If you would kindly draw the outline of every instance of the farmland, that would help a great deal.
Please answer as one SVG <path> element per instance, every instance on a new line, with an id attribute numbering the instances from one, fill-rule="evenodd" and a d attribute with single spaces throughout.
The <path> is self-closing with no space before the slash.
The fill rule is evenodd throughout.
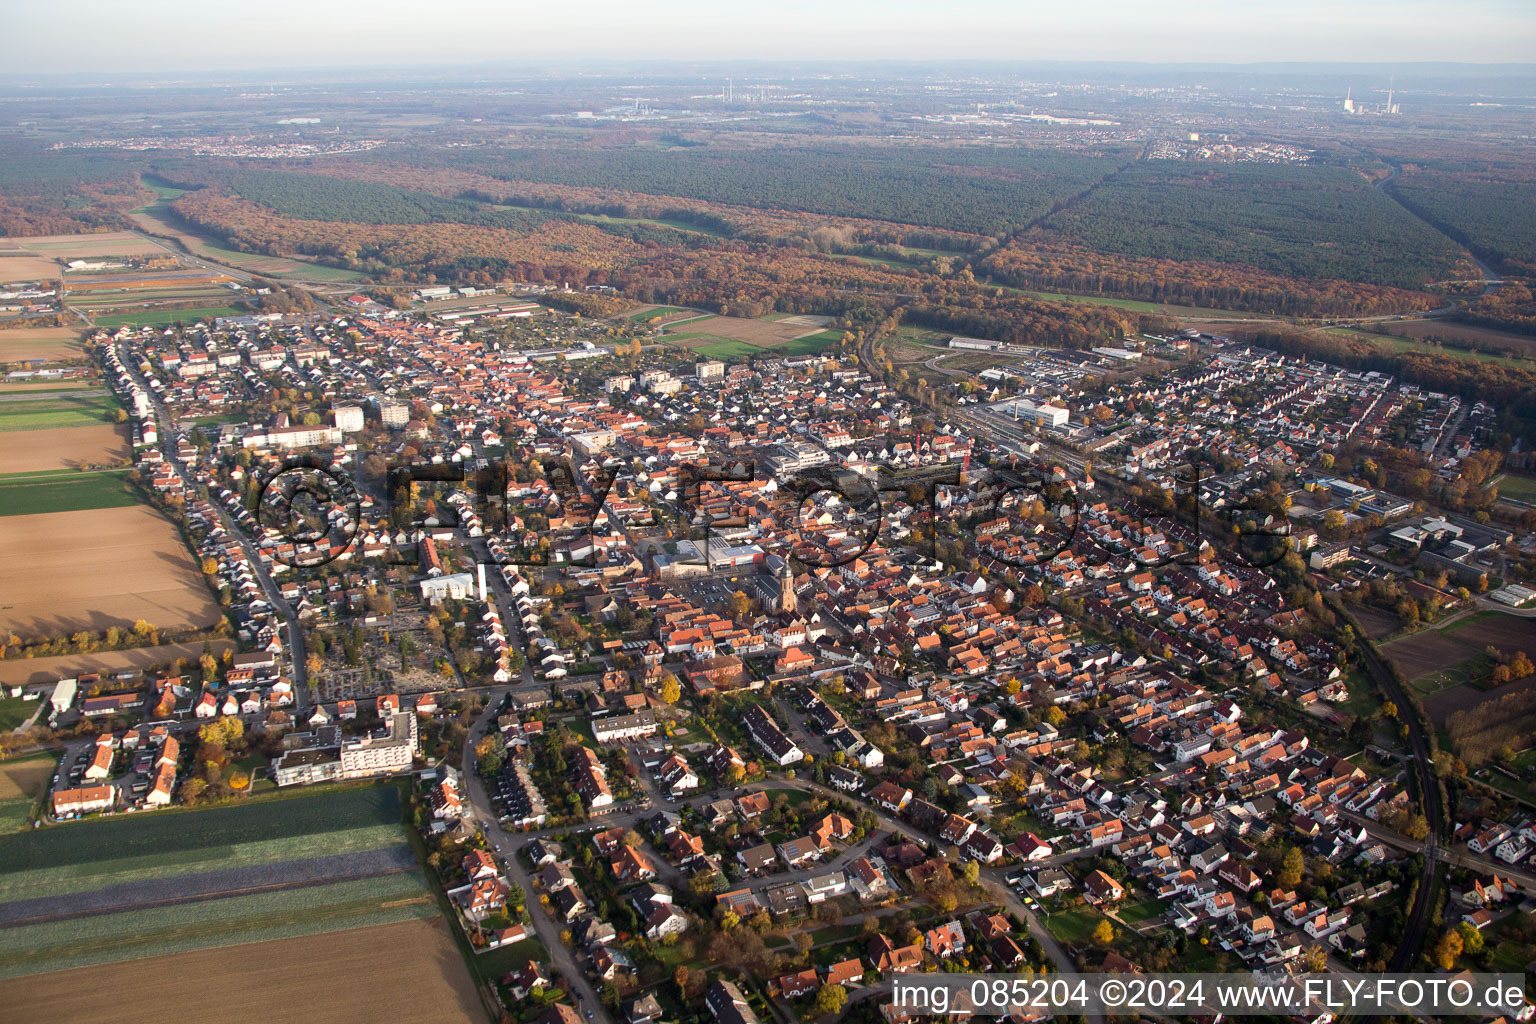
<path id="1" fill-rule="evenodd" d="M 39 754 L 0 763 L 0 835 L 21 830 L 29 825 L 34 804 L 46 788 L 57 762 L 57 758 L 49 754 Z M 16 700 L 20 713 L 29 716 L 37 710 L 37 702 Z M 15 715 L 9 715 L 0 725 L 11 729 Z"/>
<path id="2" fill-rule="evenodd" d="M 51 260 L 29 255 L 25 256 L 0 255 L 0 283 L 53 279 L 59 276 L 61 270 L 60 266 Z"/>
<path id="3" fill-rule="evenodd" d="M 1494 665 L 1484 649 L 1490 645 L 1509 655 L 1518 649 L 1536 655 L 1536 620 L 1486 610 L 1457 620 L 1442 629 L 1427 629 L 1384 645 L 1383 652 L 1409 677 L 1412 687 L 1425 697 L 1425 704 L 1436 724 L 1443 724 L 1450 715 L 1520 688 L 1520 683 L 1489 690 L 1473 684 L 1483 682 Z"/>
<path id="4" fill-rule="evenodd" d="M 114 412 L 121 406 L 109 392 L 78 391 L 61 394 L 12 395 L 0 401 L 0 432 L 82 426 L 111 423 Z"/>
<path id="5" fill-rule="evenodd" d="M 314 1021 L 377 1020 L 439 1024 L 478 1024 L 486 1018 L 464 965 L 442 920 L 413 920 L 246 946 L 233 959 L 227 950 L 213 949 L 0 982 L 0 1001 L 21 1018 L 37 1024 L 114 1024 L 125 1019 L 146 1020 L 164 1016 L 168 985 L 180 978 L 218 978 L 219 998 L 202 1000 L 196 1017 L 207 1024 L 241 1024 L 250 1019 L 250 1007 L 260 1005 L 262 1020 L 272 1024 L 309 1024 Z"/>
<path id="6" fill-rule="evenodd" d="M 165 251 L 158 243 L 127 231 L 112 232 L 0 238 L 0 250 L 8 254 L 13 251 L 50 259 L 57 258 L 68 260 L 157 254 Z"/>
<path id="7" fill-rule="evenodd" d="M 26 637 L 131 625 L 140 618 L 165 629 L 207 625 L 217 620 L 219 612 L 173 524 L 146 507 L 134 506 L 0 517 L 0 583 L 7 594 L 26 595 L 25 603 L 0 605 L 0 627 Z M 99 571 L 108 564 L 114 568 L 110 574 Z"/>
<path id="8" fill-rule="evenodd" d="M 84 473 L 67 471 L 61 473 L 0 475 L 0 517 L 125 507 L 138 504 L 139 498 L 127 483 L 128 470 Z M 11 463 L 6 443 L 0 442 L 0 467 L 8 467 Z"/>
<path id="9" fill-rule="evenodd" d="M 0 661 L 0 685 L 20 685 L 45 682 L 86 672 L 110 672 L 134 669 L 139 670 L 173 663 L 178 657 L 194 663 L 204 650 L 201 642 L 180 644 L 171 644 L 89 654 L 61 655 Z M 225 650 L 234 650 L 233 642 L 225 640 L 213 640 L 212 646 L 216 655 L 222 655 Z"/>
<path id="10" fill-rule="evenodd" d="M 126 463 L 129 457 L 126 425 L 110 425 L 103 423 L 97 425 L 37 429 L 24 432 L 14 431 L 0 431 L 0 487 L 8 482 L 4 475 L 46 473 L 50 471 L 73 470 L 86 465 L 110 466 Z"/>
<path id="11" fill-rule="evenodd" d="M 0 331 L 0 363 L 16 362 L 29 359 L 48 360 L 62 360 L 77 359 L 83 355 L 79 330 L 72 328 L 25 328 L 19 327 Z"/>
<path id="12" fill-rule="evenodd" d="M 678 323 L 679 331 L 663 335 L 664 339 L 705 357 L 724 359 L 757 356 L 790 356 L 818 352 L 837 343 L 842 337 L 842 331 L 824 329 L 827 317 L 809 316 L 769 317 L 754 319 L 724 316 L 707 316 Z"/>
<path id="13" fill-rule="evenodd" d="M 58 969 L 437 916 L 436 906 L 402 829 L 397 789 L 388 785 L 203 810 L 91 821 L 0 838 L 0 976 L 13 977 Z"/>
<path id="14" fill-rule="evenodd" d="M 241 315 L 242 311 L 228 306 L 213 306 L 200 308 L 159 310 L 147 309 L 138 312 L 107 315 L 93 318 L 96 326 L 108 329 L 115 329 L 121 326 L 158 326 L 170 324 L 180 321 L 190 323 L 200 319 Z"/>

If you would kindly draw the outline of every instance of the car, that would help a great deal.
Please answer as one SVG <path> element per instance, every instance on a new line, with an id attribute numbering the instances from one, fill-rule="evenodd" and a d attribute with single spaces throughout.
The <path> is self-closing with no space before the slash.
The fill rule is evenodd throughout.
<path id="1" fill-rule="evenodd" d="M 593 1011 L 587 1009 L 586 1014 L 586 1019 L 593 1019 L 594 1015 Z"/>

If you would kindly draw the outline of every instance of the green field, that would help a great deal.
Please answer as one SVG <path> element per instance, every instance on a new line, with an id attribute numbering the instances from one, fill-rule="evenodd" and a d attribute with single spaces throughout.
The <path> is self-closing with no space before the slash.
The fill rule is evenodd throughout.
<path id="1" fill-rule="evenodd" d="M 1528 358 L 1518 358 L 1485 352 L 1478 352 L 1446 346 L 1437 345 L 1424 341 L 1381 334 L 1353 328 L 1330 328 L 1328 333 L 1365 340 L 1380 350 L 1396 353 L 1412 352 L 1430 354 L 1529 369 L 1533 360 Z"/>
<path id="2" fill-rule="evenodd" d="M 116 411 L 121 407 L 116 398 L 104 390 L 98 394 L 62 397 L 43 394 L 34 397 L 30 395 L 8 395 L 0 404 L 0 431 L 9 431 L 81 426 L 112 422 Z"/>
<path id="3" fill-rule="evenodd" d="M 20 474 L 0 477 L 0 516 L 25 515 L 42 513 L 123 507 L 139 504 L 140 498 L 128 483 L 128 469 L 85 473 L 73 470 L 60 471 L 68 476 L 46 476 L 34 474 Z"/>
<path id="4" fill-rule="evenodd" d="M 128 868 L 171 864 L 190 865 L 225 859 L 232 847 L 247 843 L 301 839 L 382 825 L 400 826 L 401 814 L 400 796 L 394 786 L 377 786 L 201 810 L 161 811 L 152 815 L 122 816 L 87 820 L 20 836 L 0 838 L 0 896 L 21 872 L 62 871 L 68 876 L 115 875 Z"/>
<path id="5" fill-rule="evenodd" d="M 1521 476 L 1507 473 L 1497 478 L 1495 482 L 1499 495 L 1530 503 L 1536 503 L 1536 478 Z"/>
<path id="6" fill-rule="evenodd" d="M 718 337 L 702 331 L 668 336 L 668 341 L 708 339 L 701 343 L 688 345 L 689 351 L 710 358 L 724 360 L 740 358 L 765 358 L 788 357 L 822 352 L 838 343 L 844 332 L 834 329 L 830 329 L 798 338 L 772 346 L 753 345 L 737 340 Z"/>
<path id="7" fill-rule="evenodd" d="M 0 764 L 0 769 L 21 794 L 0 799 L 0 835 L 21 831 L 30 827 L 34 808 L 38 799 L 42 794 L 57 763 L 57 755 L 41 753 L 7 760 Z M 39 702 L 8 698 L 0 702 L 0 715 L 4 729 L 14 728 L 37 711 Z M 9 786 L 5 792 L 13 791 Z"/>
<path id="8" fill-rule="evenodd" d="M 109 329 L 125 326 L 158 326 L 171 324 L 179 321 L 190 322 L 206 318 L 240 316 L 244 311 L 225 306 L 175 310 L 147 310 L 130 314 L 117 314 L 95 318 L 96 326 Z"/>
<path id="9" fill-rule="evenodd" d="M 126 912 L 89 916 L 0 930 L 0 977 L 13 977 L 123 960 L 160 956 L 204 948 L 256 942 L 437 916 L 439 911 L 426 880 L 420 873 L 399 873 L 378 877 L 166 906 L 141 908 Z"/>
<path id="10" fill-rule="evenodd" d="M 215 871 L 228 871 L 409 845 L 397 786 L 383 785 L 270 799 L 209 809 L 160 811 L 152 815 L 116 816 L 0 836 L 0 902 L 90 893 L 117 885 Z M 386 923 L 439 914 L 430 886 L 421 871 L 405 871 L 352 880 L 316 880 L 316 884 L 74 916 L 0 929 L 0 977 Z M 0 816 L 14 817 L 8 801 L 0 806 Z"/>
<path id="11" fill-rule="evenodd" d="M 10 731 L 14 729 L 32 716 L 39 706 L 39 702 L 34 700 L 28 700 L 18 697 L 2 697 L 0 701 L 0 731 Z"/>
<path id="12" fill-rule="evenodd" d="M 676 313 L 685 312 L 684 307 L 668 306 L 657 306 L 657 307 L 628 315 L 626 319 L 637 322 L 648 320 L 652 318 Z"/>

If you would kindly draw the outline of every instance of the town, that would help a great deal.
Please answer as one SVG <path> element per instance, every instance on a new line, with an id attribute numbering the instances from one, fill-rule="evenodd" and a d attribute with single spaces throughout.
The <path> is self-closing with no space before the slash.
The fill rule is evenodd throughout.
<path id="1" fill-rule="evenodd" d="M 987 352 L 996 368 L 956 374 L 950 398 L 888 380 L 865 328 L 832 322 L 826 348 L 794 357 L 694 358 L 659 343 L 668 322 L 704 314 L 663 310 L 607 320 L 496 297 L 445 315 L 430 291 L 404 312 L 355 295 L 345 311 L 95 331 L 87 345 L 130 417 L 134 462 L 154 500 L 178 519 L 231 627 L 225 653 L 140 672 L 83 674 L 21 686 L 62 752 L 43 816 L 58 822 L 398 778 L 406 816 L 460 937 L 499 1015 L 544 1021 L 778 1020 L 913 1015 L 883 1000 L 892 972 L 1362 971 L 1408 968 L 1419 946 L 1445 969 L 1495 943 L 1527 942 L 1536 818 L 1501 798 L 1442 835 L 1440 786 L 1469 766 L 1424 736 L 1399 674 L 1360 639 L 1461 614 L 1485 618 L 1530 601 L 1505 564 L 1532 556 L 1530 533 L 1502 526 L 1476 505 L 1495 409 L 1420 387 L 1205 334 L 1143 335 L 1106 354 L 1069 354 L 940 338 L 933 352 Z M 1499 656 L 1503 679 L 1532 674 L 1526 651 Z M 1403 464 L 1389 476 L 1369 453 L 1387 446 Z M 1433 929 L 1426 906 L 1442 886 L 1448 898 Z"/>

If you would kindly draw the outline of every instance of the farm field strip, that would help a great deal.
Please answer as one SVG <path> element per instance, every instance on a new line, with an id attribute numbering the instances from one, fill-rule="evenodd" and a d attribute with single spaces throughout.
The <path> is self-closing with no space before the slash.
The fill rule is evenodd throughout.
<path id="1" fill-rule="evenodd" d="M 56 430 L 0 431 L 0 490 L 6 490 L 0 502 L 0 516 L 26 516 L 30 514 L 120 507 L 137 504 L 139 498 L 126 487 L 126 470 L 88 470 L 89 465 L 122 465 L 130 454 L 120 429 L 104 427 L 67 427 Z M 58 472 L 64 476 L 39 476 Z"/>
<path id="2" fill-rule="evenodd" d="M 484 1024 L 486 1016 L 464 963 L 443 920 L 419 919 L 240 947 L 237 957 L 225 949 L 209 949 L 156 958 L 39 975 L 0 983 L 0 1004 L 30 1024 L 120 1024 L 125 1020 L 158 1020 L 165 1016 L 169 979 L 218 978 L 218 998 L 200 999 L 196 1017 L 201 1024 L 248 1024 L 253 1006 L 260 1006 L 263 1024 L 311 1024 L 342 1021 L 385 1021 L 418 1024 Z M 273 998 L 282 991 L 295 993 L 292 998 Z"/>
<path id="3" fill-rule="evenodd" d="M 174 323 L 178 321 L 191 322 L 201 319 L 238 316 L 243 311 L 227 306 L 166 310 L 147 310 L 138 313 L 118 314 L 96 318 L 95 322 L 98 327 L 113 329 L 122 326 L 160 326 Z"/>
<path id="4" fill-rule="evenodd" d="M 62 235 L 13 237 L 0 238 L 0 250 L 28 253 L 43 257 L 62 257 L 75 258 L 150 255 L 164 253 L 164 249 L 160 244 L 127 231 Z"/>
<path id="5" fill-rule="evenodd" d="M 220 617 L 219 609 L 174 524 L 143 504 L 118 507 L 0 517 L 0 628 L 26 637 L 130 625 L 142 618 L 164 629 L 210 625 Z M 114 572 L 99 571 L 110 564 Z"/>
<path id="6" fill-rule="evenodd" d="M 160 812 L 153 815 L 96 819 L 45 830 L 26 836 L 0 839 L 0 884 L 10 875 L 46 869 L 75 867 L 99 873 L 111 872 L 111 863 L 142 856 L 163 863 L 205 849 L 224 849 L 237 844 L 286 840 L 378 826 L 400 827 L 401 813 L 399 794 L 393 786 L 382 785 L 206 809 Z"/>
<path id="7" fill-rule="evenodd" d="M 4 401 L 0 401 L 0 431 L 28 430 L 101 424 L 111 422 L 114 412 L 121 407 L 116 398 L 106 391 L 85 395 L 55 395 L 45 394 L 10 396 Z"/>
<path id="8" fill-rule="evenodd" d="M 0 662 L 0 685 L 19 685 L 48 682 L 58 678 L 88 672 L 110 672 L 145 669 L 174 662 L 178 657 L 193 662 L 199 658 L 203 649 L 201 641 L 85 654 L 59 655 L 27 659 L 11 659 Z M 233 641 L 214 639 L 211 643 L 217 657 L 234 648 Z"/>
<path id="9" fill-rule="evenodd" d="M 80 865 L 60 865 L 0 874 L 0 920 L 8 913 L 9 904 L 37 897 L 54 898 L 163 880 L 246 870 L 273 863 L 291 864 L 320 860 L 327 856 L 351 857 L 388 849 L 402 841 L 399 826 L 383 824 L 339 831 L 315 832 L 292 837 L 196 848 L 180 853 L 149 853 Z"/>
<path id="10" fill-rule="evenodd" d="M 243 867 L 151 878 L 68 894 L 39 896 L 31 889 L 27 898 L 0 903 L 0 929 L 59 919 L 145 909 L 154 905 L 215 900 L 265 889 L 301 888 L 412 871 L 418 867 L 415 856 L 403 837 L 396 844 L 357 852 L 292 860 L 268 860 Z"/>
<path id="11" fill-rule="evenodd" d="M 329 931 L 335 929 L 439 915 L 432 891 L 421 874 L 399 874 L 165 907 L 157 907 L 0 930 L 0 978 L 66 968 Z"/>

